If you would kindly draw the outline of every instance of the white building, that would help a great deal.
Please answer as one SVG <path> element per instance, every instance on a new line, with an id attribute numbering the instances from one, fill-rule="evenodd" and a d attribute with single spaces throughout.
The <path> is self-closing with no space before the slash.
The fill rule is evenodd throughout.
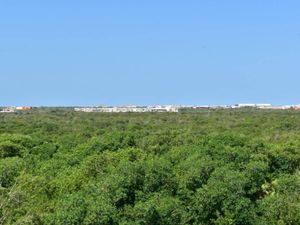
<path id="1" fill-rule="evenodd" d="M 0 109 L 0 113 L 11 113 L 16 112 L 16 107 L 7 107 Z"/>
<path id="2" fill-rule="evenodd" d="M 256 104 L 250 103 L 244 103 L 240 104 L 238 104 L 234 105 L 238 108 L 249 107 L 256 107 Z"/>
<path id="3" fill-rule="evenodd" d="M 161 106 L 157 105 L 159 106 L 142 106 L 144 107 L 138 106 L 126 106 L 106 107 L 92 107 L 78 108 L 74 108 L 74 111 L 79 112 L 105 112 L 109 113 L 118 112 L 160 112 L 177 112 L 179 111 L 179 107 L 174 106 L 170 105 L 166 106 Z"/>

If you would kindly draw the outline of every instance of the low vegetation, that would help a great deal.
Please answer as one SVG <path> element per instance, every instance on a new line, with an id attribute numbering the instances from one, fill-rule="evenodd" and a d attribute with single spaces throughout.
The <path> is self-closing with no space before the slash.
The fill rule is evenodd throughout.
<path id="1" fill-rule="evenodd" d="M 47 225 L 62 224 L 66 225 L 77 224 L 89 225 L 138 224 L 142 225 L 211 224 L 221 225 L 230 224 L 248 225 L 283 224 L 300 225 L 300 113 L 295 111 L 241 110 L 204 110 L 175 113 L 121 113 L 117 114 L 95 113 L 77 113 L 67 110 L 51 110 L 47 109 L 8 114 L 0 113 L 0 224 L 43 224 Z"/>

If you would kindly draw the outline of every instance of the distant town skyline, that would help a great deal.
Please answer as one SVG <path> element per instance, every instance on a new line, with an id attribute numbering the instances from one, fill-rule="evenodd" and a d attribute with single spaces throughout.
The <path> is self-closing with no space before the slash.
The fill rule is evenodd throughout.
<path id="1" fill-rule="evenodd" d="M 54 109 L 67 110 L 72 110 L 76 112 L 95 113 L 125 113 L 123 112 L 132 113 L 159 113 L 163 112 L 176 113 L 180 112 L 182 110 L 201 110 L 206 109 L 204 110 L 227 109 L 231 110 L 240 109 L 249 109 L 272 110 L 300 110 L 300 105 L 292 105 L 274 106 L 270 104 L 252 104 L 246 103 L 248 104 L 223 105 L 216 105 L 212 106 L 206 105 L 167 105 L 145 106 L 98 106 L 84 107 L 80 106 L 74 107 L 58 107 Z M 45 107 L 19 106 L 14 106 L 6 107 L 0 106 L 0 113 L 14 113 L 24 111 L 42 110 L 53 109 L 52 107 Z"/>
<path id="2" fill-rule="evenodd" d="M 238 1 L 160 1 L 156 0 L 150 1 L 60 1 L 56 0 L 45 2 L 29 0 L 27 1 L 4 1 L 0 3 L 0 105 L 9 106 L 86 106 L 109 105 L 181 105 L 229 105 L 239 103 L 268 103 L 276 105 L 300 104 L 299 86 L 300 82 L 300 2 L 295 0 L 279 1 L 268 0 Z"/>

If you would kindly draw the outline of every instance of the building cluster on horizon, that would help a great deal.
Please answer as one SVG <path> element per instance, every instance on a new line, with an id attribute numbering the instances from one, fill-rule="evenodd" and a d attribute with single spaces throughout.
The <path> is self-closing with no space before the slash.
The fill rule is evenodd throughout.
<path id="1" fill-rule="evenodd" d="M 0 113 L 11 113 L 19 111 L 25 111 L 33 109 L 35 107 L 27 106 L 10 106 L 8 107 L 0 107 Z"/>
<path id="2" fill-rule="evenodd" d="M 118 106 L 98 107 L 78 107 L 73 109 L 77 112 L 110 112 L 108 113 L 115 112 L 177 112 L 179 111 L 179 107 L 170 105 L 164 106 L 159 105 L 157 106 Z"/>
<path id="3" fill-rule="evenodd" d="M 289 109 L 300 110 L 300 105 L 292 105 L 274 106 L 270 104 L 258 104 L 246 103 L 246 104 L 224 105 L 175 105 L 177 106 L 173 105 L 164 106 L 160 105 L 156 106 L 110 106 L 104 107 L 106 106 L 96 107 L 80 107 L 74 108 L 74 111 L 79 112 L 106 112 L 110 113 L 115 112 L 178 112 L 182 109 L 237 109 L 248 108 L 265 109 L 284 110 Z"/>
<path id="4" fill-rule="evenodd" d="M 298 110 L 300 109 L 300 105 L 284 105 L 274 106 L 271 104 L 237 104 L 231 107 L 232 108 L 250 108 L 267 109 L 282 109 L 280 110 L 291 109 Z"/>
<path id="5" fill-rule="evenodd" d="M 265 109 L 284 110 L 291 109 L 296 110 L 300 110 L 300 105 L 281 105 L 275 106 L 271 104 L 265 104 L 267 103 L 262 104 L 248 103 L 241 103 L 243 104 L 225 105 L 206 106 L 194 106 L 191 108 L 198 109 L 205 109 L 203 108 L 212 109 L 222 108 L 225 109 L 237 109 L 248 108 Z"/>
<path id="6" fill-rule="evenodd" d="M 206 109 L 235 109 L 252 108 L 259 109 L 282 110 L 289 110 L 287 109 L 296 110 L 300 110 L 300 105 L 290 105 L 274 106 L 271 104 L 264 104 L 242 103 L 244 104 L 224 105 L 167 105 L 145 106 L 109 106 L 87 107 L 66 107 L 72 109 L 76 112 L 102 112 L 107 113 L 130 112 L 135 112 L 139 113 L 146 112 L 178 112 L 185 109 L 195 110 Z M 19 106 L 1 107 L 0 105 L 0 113 L 11 113 L 21 111 L 26 111 L 34 109 L 39 107 L 23 106 Z M 66 108 L 64 107 L 54 107 L 57 108 Z M 42 108 L 47 108 L 46 106 Z"/>

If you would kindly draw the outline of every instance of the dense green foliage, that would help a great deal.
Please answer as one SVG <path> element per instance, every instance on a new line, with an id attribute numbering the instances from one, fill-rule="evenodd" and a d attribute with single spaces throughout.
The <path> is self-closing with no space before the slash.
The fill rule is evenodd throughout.
<path id="1" fill-rule="evenodd" d="M 254 224 L 300 224 L 300 113 L 293 111 L 269 111 L 249 110 L 225 110 L 172 113 L 124 113 L 116 114 L 94 113 L 77 113 L 66 110 L 46 110 L 9 114 L 0 114 L 0 224 L 69 224 L 102 225 L 115 224 L 165 225 L 182 224 L 214 224 L 218 225 L 233 224 L 247 225 Z"/>

